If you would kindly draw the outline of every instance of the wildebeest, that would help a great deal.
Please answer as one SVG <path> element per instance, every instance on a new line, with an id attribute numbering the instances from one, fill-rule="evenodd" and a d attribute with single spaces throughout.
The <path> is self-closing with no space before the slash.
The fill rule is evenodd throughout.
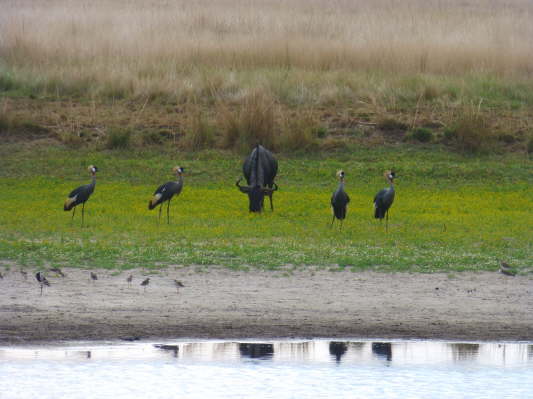
<path id="1" fill-rule="evenodd" d="M 279 187 L 273 182 L 278 170 L 278 165 L 277 161 L 269 150 L 258 144 L 252 151 L 250 155 L 245 160 L 243 166 L 243 173 L 248 185 L 244 186 L 239 185 L 241 178 L 235 183 L 241 192 L 248 194 L 249 200 L 249 212 L 261 212 L 263 208 L 264 198 L 265 194 L 269 196 L 270 200 L 271 210 L 273 211 L 272 193 Z"/>

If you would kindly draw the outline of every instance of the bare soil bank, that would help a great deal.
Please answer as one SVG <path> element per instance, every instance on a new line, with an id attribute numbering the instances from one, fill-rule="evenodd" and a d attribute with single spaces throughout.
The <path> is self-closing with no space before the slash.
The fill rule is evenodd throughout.
<path id="1" fill-rule="evenodd" d="M 13 267 L 0 281 L 0 342 L 9 343 L 66 340 L 173 338 L 276 338 L 299 337 L 425 338 L 471 340 L 533 340 L 533 279 L 529 276 L 508 277 L 495 272 L 474 273 L 444 274 L 391 274 L 368 272 L 297 271 L 288 276 L 281 273 L 260 271 L 238 272 L 216 267 L 205 273 L 196 272 L 193 268 L 177 269 L 170 268 L 152 276 L 146 293 L 140 285 L 144 277 L 141 270 L 133 270 L 134 279 L 131 288 L 126 281 L 127 273 L 113 276 L 110 271 L 98 271 L 99 280 L 89 282 L 89 270 L 65 269 L 67 276 L 63 278 L 48 274 L 51 284 L 40 297 L 39 286 L 32 274 L 26 279 Z M 177 294 L 173 278 L 179 278 L 185 286 Z"/>

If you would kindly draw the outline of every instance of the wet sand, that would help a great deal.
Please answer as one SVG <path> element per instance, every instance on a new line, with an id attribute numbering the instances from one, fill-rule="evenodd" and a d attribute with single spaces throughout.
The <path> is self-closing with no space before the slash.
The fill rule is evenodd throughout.
<path id="1" fill-rule="evenodd" d="M 194 268 L 169 268 L 150 276 L 150 283 L 145 293 L 140 283 L 146 276 L 142 270 L 131 270 L 134 277 L 131 288 L 126 281 L 129 271 L 115 276 L 111 271 L 96 270 L 99 280 L 89 281 L 89 270 L 66 269 L 64 278 L 47 273 L 52 287 L 46 287 L 42 296 L 34 276 L 30 272 L 26 281 L 15 266 L 3 272 L 4 278 L 0 280 L 0 343 L 22 343 L 64 340 L 141 339 L 166 338 L 216 338 L 220 339 L 313 337 L 346 338 L 394 338 L 472 340 L 533 340 L 533 276 L 508 277 L 495 272 L 444 274 L 425 274 L 360 272 L 298 271 L 291 273 L 258 271 L 240 272 L 212 267 L 208 272 L 199 272 Z M 177 293 L 173 282 L 176 277 L 186 286 Z"/>

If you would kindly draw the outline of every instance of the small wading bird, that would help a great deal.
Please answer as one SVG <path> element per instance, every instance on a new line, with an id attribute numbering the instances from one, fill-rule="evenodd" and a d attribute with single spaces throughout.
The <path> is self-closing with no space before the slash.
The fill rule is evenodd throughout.
<path id="1" fill-rule="evenodd" d="M 90 277 L 92 281 L 94 281 L 98 280 L 98 277 L 96 273 L 92 272 L 90 272 Z"/>
<path id="2" fill-rule="evenodd" d="M 40 285 L 40 294 L 42 297 L 43 290 L 43 286 L 50 286 L 50 284 L 42 272 L 37 272 L 35 276 Z"/>
<path id="3" fill-rule="evenodd" d="M 385 217 L 386 221 L 386 231 L 388 231 L 388 212 L 394 200 L 395 193 L 394 189 L 394 185 L 395 171 L 387 171 L 383 174 L 391 186 L 380 190 L 376 195 L 374 199 L 374 217 L 381 220 Z"/>
<path id="4" fill-rule="evenodd" d="M 169 210 L 171 198 L 175 195 L 179 195 L 182 190 L 183 186 L 183 176 L 184 168 L 177 166 L 173 168 L 173 170 L 177 177 L 177 181 L 171 181 L 164 184 L 158 187 L 148 205 L 148 209 L 150 210 L 154 209 L 157 205 L 160 205 L 159 212 L 159 217 L 158 222 L 160 222 L 162 206 L 163 202 L 168 201 L 167 208 L 167 225 L 170 221 L 169 216 Z"/>
<path id="5" fill-rule="evenodd" d="M 517 273 L 515 269 L 512 266 L 505 262 L 500 260 L 500 270 L 499 268 L 500 273 L 501 273 L 508 276 L 515 276 Z"/>
<path id="6" fill-rule="evenodd" d="M 178 295 L 179 293 L 179 289 L 185 286 L 183 284 L 181 281 L 175 279 L 174 282 L 174 284 L 176 288 Z"/>
<path id="7" fill-rule="evenodd" d="M 129 275 L 127 279 L 126 280 L 128 284 L 128 286 L 132 286 L 131 285 L 133 279 L 133 275 Z"/>
<path id="8" fill-rule="evenodd" d="M 144 291 L 146 292 L 146 289 L 150 282 L 150 278 L 146 278 L 146 279 L 142 281 L 140 285 L 144 287 Z"/>
<path id="9" fill-rule="evenodd" d="M 55 272 L 56 274 L 62 276 L 60 277 L 65 277 L 65 275 L 61 269 L 57 267 L 52 267 L 54 268 L 50 268 L 51 273 L 52 272 Z"/>
<path id="10" fill-rule="evenodd" d="M 340 227 L 342 230 L 342 223 L 346 216 L 347 210 L 347 206 L 350 200 L 349 196 L 344 190 L 344 180 L 345 174 L 343 170 L 339 170 L 336 175 L 339 180 L 338 187 L 331 197 L 331 204 L 333 215 L 331 225 L 332 227 L 336 217 L 340 222 Z"/>
<path id="11" fill-rule="evenodd" d="M 74 209 L 71 220 L 73 220 L 75 214 L 76 206 L 82 203 L 82 222 L 81 226 L 83 227 L 84 223 L 84 207 L 85 203 L 89 198 L 94 191 L 95 186 L 96 182 L 96 173 L 99 169 L 95 166 L 91 165 L 87 168 L 92 175 L 92 179 L 91 183 L 81 186 L 72 191 L 69 195 L 64 204 L 64 211 L 69 211 L 72 209 Z"/>

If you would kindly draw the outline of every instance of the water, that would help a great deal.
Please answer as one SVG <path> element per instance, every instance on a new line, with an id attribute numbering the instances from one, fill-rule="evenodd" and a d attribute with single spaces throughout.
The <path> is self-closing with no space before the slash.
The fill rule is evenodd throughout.
<path id="1" fill-rule="evenodd" d="M 228 341 L 164 342 L 167 346 L 156 348 L 153 343 L 75 343 L 39 346 L 0 347 L 0 398 L 14 399 L 23 398 L 235 398 L 481 398 L 533 398 L 533 343 L 458 343 L 427 341 L 395 341 L 391 342 L 306 340 L 298 341 L 232 342 Z"/>

